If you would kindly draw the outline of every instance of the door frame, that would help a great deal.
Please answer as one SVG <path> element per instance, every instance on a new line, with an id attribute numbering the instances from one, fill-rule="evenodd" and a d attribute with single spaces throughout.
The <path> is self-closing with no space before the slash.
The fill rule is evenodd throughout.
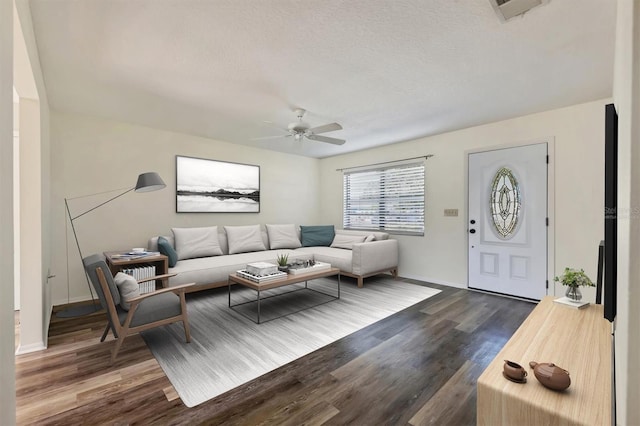
<path id="1" fill-rule="evenodd" d="M 555 209 L 555 139 L 552 135 L 548 137 L 542 137 L 531 140 L 482 147 L 470 149 L 464 151 L 464 166 L 465 176 L 464 180 L 465 194 L 464 204 L 465 218 L 464 227 L 466 235 L 465 257 L 466 265 L 466 288 L 469 289 L 469 198 L 469 155 L 472 154 L 518 147 L 543 143 L 547 143 L 547 150 L 549 158 L 547 170 L 547 216 L 549 220 L 549 224 L 547 228 L 547 274 L 548 288 L 547 295 L 556 296 L 556 287 L 554 282 L 555 260 L 555 219 L 554 215 Z"/>

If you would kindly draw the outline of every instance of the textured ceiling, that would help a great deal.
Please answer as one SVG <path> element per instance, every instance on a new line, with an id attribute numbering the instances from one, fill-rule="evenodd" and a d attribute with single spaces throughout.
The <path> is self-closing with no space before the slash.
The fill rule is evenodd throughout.
<path id="1" fill-rule="evenodd" d="M 242 144 L 315 157 L 325 157 L 612 96 L 615 14 L 615 0 L 554 0 L 506 23 L 500 22 L 488 0 L 146 0 L 126 1 L 30 0 L 30 5 L 42 70 L 50 104 L 54 109 L 84 113 Z M 284 126 L 295 120 L 294 107 L 306 108 L 305 121 L 314 126 L 336 121 L 345 129 L 324 135 L 348 140 L 341 146 L 290 138 L 255 141 L 251 139 L 282 134 L 265 120 Z"/>

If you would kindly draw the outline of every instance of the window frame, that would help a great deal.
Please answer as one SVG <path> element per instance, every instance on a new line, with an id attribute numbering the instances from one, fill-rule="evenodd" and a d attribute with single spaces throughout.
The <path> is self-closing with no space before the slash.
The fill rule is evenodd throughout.
<path id="1" fill-rule="evenodd" d="M 343 172 L 343 198 L 342 215 L 343 227 L 346 230 L 384 232 L 395 235 L 424 236 L 426 204 L 426 166 L 424 161 L 415 161 L 395 163 L 383 166 L 359 168 Z M 372 219 L 370 225 L 358 226 L 354 224 L 353 217 L 366 217 L 366 214 L 357 214 L 355 204 L 363 204 L 367 199 L 364 193 L 352 194 L 353 185 L 363 185 L 367 178 L 364 174 L 372 174 L 373 180 L 379 179 L 379 186 L 373 198 L 368 198 L 372 205 L 376 205 L 376 211 L 370 215 Z M 403 196 L 392 196 L 384 192 L 397 191 L 397 186 L 401 179 L 398 175 L 400 171 L 413 168 L 420 169 L 410 173 L 418 175 L 411 177 L 414 184 L 420 183 L 421 187 L 419 191 L 411 191 Z M 387 209 L 391 201 L 399 211 L 408 208 L 421 210 L 421 214 L 404 214 L 399 216 L 422 219 L 417 222 L 410 220 L 398 221 L 399 213 Z M 418 226 L 416 230 L 402 230 L 403 226 L 409 227 Z M 361 182 L 353 182 L 352 178 L 358 176 L 362 178 Z M 388 219 L 392 217 L 396 217 L 393 223 Z M 422 176 L 421 183 L 418 176 Z"/>

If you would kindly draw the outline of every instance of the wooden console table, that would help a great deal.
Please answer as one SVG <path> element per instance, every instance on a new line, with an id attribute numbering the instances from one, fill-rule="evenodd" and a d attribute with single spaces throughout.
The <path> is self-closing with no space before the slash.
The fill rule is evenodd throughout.
<path id="1" fill-rule="evenodd" d="M 477 425 L 612 425 L 612 345 L 611 324 L 603 318 L 603 305 L 592 305 L 580 310 L 554 303 L 554 297 L 548 296 L 540 302 L 478 379 L 477 386 Z M 541 385 L 528 365 L 530 361 L 543 362 L 552 362 L 570 372 L 571 386 L 563 392 L 555 392 Z M 515 361 L 528 371 L 527 383 L 521 384 L 510 382 L 502 376 L 504 360 Z"/>

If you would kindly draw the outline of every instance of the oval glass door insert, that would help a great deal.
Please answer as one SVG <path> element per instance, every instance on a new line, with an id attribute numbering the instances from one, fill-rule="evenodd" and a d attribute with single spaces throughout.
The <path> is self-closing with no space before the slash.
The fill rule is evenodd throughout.
<path id="1" fill-rule="evenodd" d="M 491 214 L 495 228 L 499 236 L 504 239 L 508 239 L 512 237 L 516 229 L 520 215 L 521 203 L 521 197 L 519 185 L 512 171 L 506 167 L 502 167 L 498 171 L 493 179 L 490 204 Z"/>

